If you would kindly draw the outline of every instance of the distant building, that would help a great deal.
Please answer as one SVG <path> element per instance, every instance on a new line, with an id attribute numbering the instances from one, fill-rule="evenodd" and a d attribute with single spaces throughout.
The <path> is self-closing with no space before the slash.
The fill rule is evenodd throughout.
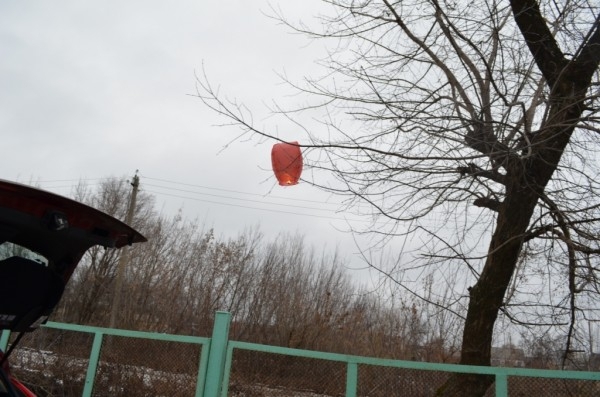
<path id="1" fill-rule="evenodd" d="M 599 371 L 600 369 L 600 353 L 591 353 L 589 357 L 588 370 L 593 371 Z"/>
<path id="2" fill-rule="evenodd" d="M 491 366 L 514 367 L 525 367 L 525 354 L 523 349 L 515 347 L 514 345 L 505 345 L 501 347 L 492 347 L 491 352 Z"/>

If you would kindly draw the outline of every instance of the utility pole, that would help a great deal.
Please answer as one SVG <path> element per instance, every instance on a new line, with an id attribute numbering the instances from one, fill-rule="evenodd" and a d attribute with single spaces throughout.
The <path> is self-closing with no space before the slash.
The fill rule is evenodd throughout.
<path id="1" fill-rule="evenodd" d="M 109 327 L 114 328 L 116 327 L 117 314 L 120 309 L 124 275 L 126 266 L 129 258 L 129 246 L 124 246 L 122 250 L 117 266 L 117 270 L 111 312 Z M 139 178 L 136 171 L 131 183 L 132 190 L 126 215 L 125 223 L 130 226 L 132 222 L 135 210 L 137 194 L 139 186 Z"/>

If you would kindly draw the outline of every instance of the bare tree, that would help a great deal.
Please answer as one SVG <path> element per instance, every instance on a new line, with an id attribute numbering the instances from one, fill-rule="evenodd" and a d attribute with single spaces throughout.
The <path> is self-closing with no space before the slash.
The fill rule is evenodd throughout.
<path id="1" fill-rule="evenodd" d="M 87 251 L 67 287 L 65 296 L 60 305 L 59 312 L 63 312 L 63 320 L 86 324 L 104 324 L 105 316 L 109 312 L 111 303 L 110 297 L 114 287 L 114 279 L 118 261 L 122 251 L 115 249 L 107 249 L 97 246 Z M 100 181 L 99 186 L 95 189 L 82 182 L 77 185 L 74 190 L 74 198 L 119 219 L 124 219 L 127 210 L 128 196 L 131 189 L 125 178 L 107 178 Z M 153 198 L 146 194 L 142 193 L 137 207 L 133 226 L 147 235 L 147 225 L 151 219 L 155 219 Z"/>
<path id="2" fill-rule="evenodd" d="M 336 45 L 327 62 L 328 74 L 293 86 L 317 100 L 301 109 L 277 109 L 292 121 L 303 112 L 320 109 L 325 133 L 307 132 L 307 164 L 332 172 L 340 183 L 322 187 L 347 196 L 357 207 L 367 203 L 379 221 L 387 220 L 388 230 L 379 224 L 371 230 L 390 242 L 392 237 L 419 238 L 421 255 L 403 255 L 401 266 L 419 266 L 426 264 L 443 273 L 466 269 L 465 281 L 457 286 L 458 310 L 463 301 L 466 309 L 460 363 L 489 366 L 494 328 L 499 312 L 519 324 L 540 323 L 565 326 L 566 355 L 581 318 L 598 315 L 586 301 L 597 295 L 599 206 L 597 153 L 600 40 L 600 5 L 584 0 L 441 1 L 325 0 L 333 12 L 322 17 L 322 28 L 294 25 L 276 10 L 276 18 L 313 38 L 333 39 Z M 222 98 L 206 78 L 200 78 L 198 95 L 205 104 L 251 133 L 278 139 L 276 133 L 255 128 L 246 107 Z M 493 380 L 488 377 L 456 375 L 438 391 L 440 395 L 483 395 Z M 528 276 L 536 272 L 545 288 L 543 298 L 534 297 L 526 291 Z"/>

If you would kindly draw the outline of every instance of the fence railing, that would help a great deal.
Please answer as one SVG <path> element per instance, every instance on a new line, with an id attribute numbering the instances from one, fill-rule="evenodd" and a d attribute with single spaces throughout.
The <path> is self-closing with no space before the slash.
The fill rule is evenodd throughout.
<path id="1" fill-rule="evenodd" d="M 219 397 L 243 395 L 275 395 L 279 387 L 281 396 L 315 396 L 344 395 L 348 397 L 356 397 L 360 395 L 377 395 L 375 389 L 380 388 L 380 395 L 429 395 L 437 383 L 443 382 L 444 378 L 454 373 L 476 374 L 493 376 L 495 381 L 493 390 L 495 397 L 505 397 L 511 395 L 561 395 L 557 394 L 537 394 L 530 385 L 526 387 L 528 394 L 520 394 L 517 390 L 520 379 L 547 379 L 576 382 L 564 386 L 567 390 L 565 395 L 600 395 L 600 372 L 541 370 L 535 369 L 470 366 L 383 359 L 264 345 L 229 340 L 230 313 L 217 311 L 211 338 L 175 335 L 114 329 L 50 322 L 43 326 L 45 330 L 58 330 L 90 335 L 92 339 L 87 360 L 81 395 L 85 397 L 102 394 L 93 390 L 101 382 L 106 382 L 106 372 L 100 369 L 103 346 L 113 343 L 111 337 L 132 340 L 171 342 L 190 345 L 201 350 L 196 356 L 195 384 L 191 393 L 197 397 Z M 152 376 L 175 376 L 176 370 L 167 371 L 163 370 L 144 371 L 142 381 L 150 385 Z M 374 385 L 374 374 L 380 375 L 386 371 L 401 370 L 400 374 L 393 374 Z M 9 340 L 9 333 L 5 331 L 0 337 L 0 348 L 5 350 Z M 134 373 L 134 366 L 119 368 L 124 377 Z M 390 394 L 394 388 L 402 387 L 404 391 Z M 276 380 L 270 383 L 265 381 L 265 374 Z M 573 394 L 575 384 L 583 391 Z M 101 363 L 109 367 L 108 359 L 104 358 Z M 546 388 L 551 387 L 556 392 L 556 387 L 543 382 Z M 46 357 L 45 362 L 56 363 Z M 322 382 L 319 387 L 314 386 L 317 381 Z M 269 394 L 264 392 L 264 388 L 270 388 Z M 119 395 L 111 385 L 113 394 Z M 71 357 L 70 365 L 77 360 Z M 317 379 L 312 384 L 309 378 Z"/>

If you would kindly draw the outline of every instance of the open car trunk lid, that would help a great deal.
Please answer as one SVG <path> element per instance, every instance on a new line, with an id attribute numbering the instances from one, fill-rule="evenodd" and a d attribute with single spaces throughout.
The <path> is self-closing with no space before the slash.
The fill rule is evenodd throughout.
<path id="1" fill-rule="evenodd" d="M 15 331 L 31 331 L 44 322 L 61 297 L 65 286 L 85 252 L 93 246 L 98 245 L 110 248 L 118 248 L 147 240 L 140 233 L 121 221 L 93 208 L 68 198 L 46 191 L 25 185 L 0 179 L 0 243 L 9 242 L 28 249 L 44 257 L 48 263 L 43 263 L 27 257 L 14 256 L 0 260 L 0 329 L 9 329 Z"/>

